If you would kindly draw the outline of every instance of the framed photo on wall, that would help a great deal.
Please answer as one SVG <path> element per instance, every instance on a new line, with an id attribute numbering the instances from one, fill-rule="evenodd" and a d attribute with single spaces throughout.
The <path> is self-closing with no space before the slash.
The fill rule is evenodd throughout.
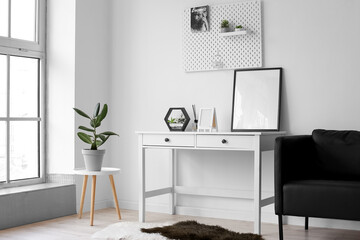
<path id="1" fill-rule="evenodd" d="M 201 7 L 197 7 L 191 8 L 191 13 L 190 11 L 191 17 L 191 31 L 194 32 L 204 32 L 209 31 L 209 6 L 199 6 Z"/>
<path id="2" fill-rule="evenodd" d="M 232 114 L 231 131 L 235 132 L 239 131 L 279 131 L 280 125 L 280 109 L 282 72 L 282 68 L 261 68 L 257 69 L 240 69 L 234 71 L 233 101 L 232 108 Z"/>

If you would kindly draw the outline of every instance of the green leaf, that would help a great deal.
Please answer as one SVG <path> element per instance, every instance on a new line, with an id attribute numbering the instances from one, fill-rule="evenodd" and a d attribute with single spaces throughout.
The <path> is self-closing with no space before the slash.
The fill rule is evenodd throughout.
<path id="1" fill-rule="evenodd" d="M 107 104 L 104 104 L 103 108 L 102 108 L 101 112 L 97 118 L 97 122 L 100 123 L 101 123 L 101 122 L 106 116 L 108 111 L 108 107 Z"/>
<path id="2" fill-rule="evenodd" d="M 96 142 L 97 147 L 101 146 L 103 142 L 104 141 L 98 140 Z"/>
<path id="3" fill-rule="evenodd" d="M 96 128 L 96 123 L 95 125 L 96 119 L 91 119 L 90 123 L 91 127 Z"/>
<path id="4" fill-rule="evenodd" d="M 98 135 L 102 141 L 105 141 L 106 137 L 105 135 L 101 134 Z"/>
<path id="5" fill-rule="evenodd" d="M 75 112 L 82 116 L 86 118 L 91 119 L 88 115 L 79 109 L 75 108 L 72 108 L 76 111 Z"/>
<path id="6" fill-rule="evenodd" d="M 118 134 L 110 131 L 105 131 L 107 132 L 99 133 L 101 134 L 109 136 L 114 135 L 120 136 Z"/>
<path id="7" fill-rule="evenodd" d="M 91 136 L 88 135 L 82 132 L 78 132 L 77 134 L 80 139 L 86 143 L 91 144 L 92 144 Z"/>
<path id="8" fill-rule="evenodd" d="M 94 132 L 94 130 L 86 127 L 84 126 L 79 126 L 78 128 L 85 131 Z"/>
<path id="9" fill-rule="evenodd" d="M 102 142 L 99 146 L 100 146 L 104 144 L 109 138 L 111 136 L 107 136 L 106 138 L 105 136 L 105 140 L 104 138 Z"/>
<path id="10" fill-rule="evenodd" d="M 97 103 L 94 109 L 93 115 L 94 119 L 97 115 L 98 116 L 100 108 L 100 103 Z"/>

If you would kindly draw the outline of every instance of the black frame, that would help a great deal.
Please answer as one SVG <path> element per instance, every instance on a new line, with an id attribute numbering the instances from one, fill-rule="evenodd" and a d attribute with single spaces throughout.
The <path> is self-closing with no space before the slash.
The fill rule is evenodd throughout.
<path id="1" fill-rule="evenodd" d="M 190 118 L 185 108 L 177 107 L 175 108 L 169 108 L 169 109 L 165 117 L 164 116 L 164 120 L 166 124 L 170 131 L 185 131 L 185 130 L 187 126 L 190 121 Z M 173 110 L 181 110 L 185 118 L 185 122 L 183 124 L 181 129 L 171 127 L 168 122 L 168 119 L 171 114 Z"/>
<path id="2" fill-rule="evenodd" d="M 280 125 L 281 99 L 282 79 L 282 68 L 280 67 L 277 67 L 273 68 L 262 68 L 242 69 L 238 69 L 234 70 L 234 79 L 233 90 L 232 109 L 231 128 L 232 133 L 233 132 L 255 132 L 262 131 L 260 132 L 279 131 L 280 129 Z M 278 106 L 277 126 L 277 128 L 275 129 L 235 129 L 233 128 L 234 116 L 234 104 L 235 98 L 236 78 L 236 73 L 242 71 L 262 71 L 264 70 L 278 70 L 279 72 L 279 87 Z"/>

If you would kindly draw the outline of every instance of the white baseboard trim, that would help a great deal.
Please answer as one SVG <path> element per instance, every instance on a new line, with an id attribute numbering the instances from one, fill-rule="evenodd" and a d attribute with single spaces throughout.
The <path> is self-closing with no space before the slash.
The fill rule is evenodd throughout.
<path id="1" fill-rule="evenodd" d="M 198 208 L 192 207 L 176 206 L 176 214 L 193 216 L 208 217 L 217 218 L 238 220 L 249 221 L 253 221 L 253 211 L 241 210 L 234 211 L 232 210 L 215 209 L 205 208 Z M 146 204 L 146 211 L 152 212 L 165 213 L 169 213 L 169 206 L 165 204 Z M 277 223 L 277 217 L 274 213 L 270 212 L 264 212 L 263 210 L 262 215 L 263 222 L 273 223 Z M 133 210 L 138 210 L 138 203 L 136 202 L 124 201 L 120 201 L 119 204 L 120 208 L 128 209 Z"/>
<path id="2" fill-rule="evenodd" d="M 107 208 L 111 207 L 115 207 L 114 202 L 113 200 L 107 200 L 97 201 L 95 200 L 94 206 L 95 210 Z M 86 202 L 84 201 L 83 213 L 84 212 L 89 212 L 90 210 L 90 202 Z M 77 203 L 76 208 L 78 214 L 80 207 L 80 203 Z"/>
<path id="3" fill-rule="evenodd" d="M 245 221 L 253 221 L 253 210 L 235 210 L 237 211 L 219 209 L 201 208 L 180 206 L 176 206 L 176 214 L 181 215 L 208 217 L 224 219 L 240 220 Z M 360 229 L 360 221 L 351 221 L 330 219 L 314 218 L 310 218 L 309 223 L 309 227 L 317 227 L 330 228 L 341 229 L 356 230 Z M 164 204 L 146 204 L 146 211 L 151 212 L 168 213 L 169 209 L 168 205 Z M 278 224 L 278 219 L 277 215 L 273 212 L 266 211 L 262 211 L 262 222 L 268 223 Z M 284 216 L 284 224 L 304 226 L 304 217 L 294 217 Z M 138 203 L 130 201 L 119 201 L 120 208 L 132 210 L 138 210 Z M 114 207 L 114 202 L 111 202 L 112 205 L 109 207 Z"/>

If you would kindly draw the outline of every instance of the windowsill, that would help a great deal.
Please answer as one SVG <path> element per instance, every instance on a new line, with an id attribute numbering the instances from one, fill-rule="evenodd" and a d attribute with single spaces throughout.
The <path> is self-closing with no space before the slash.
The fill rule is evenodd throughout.
<path id="1" fill-rule="evenodd" d="M 13 187 L 6 188 L 0 189 L 0 196 L 4 196 L 14 194 L 20 193 L 37 191 L 47 189 L 62 187 L 72 185 L 74 184 L 53 183 L 40 183 L 42 184 L 37 184 L 25 186 Z"/>

